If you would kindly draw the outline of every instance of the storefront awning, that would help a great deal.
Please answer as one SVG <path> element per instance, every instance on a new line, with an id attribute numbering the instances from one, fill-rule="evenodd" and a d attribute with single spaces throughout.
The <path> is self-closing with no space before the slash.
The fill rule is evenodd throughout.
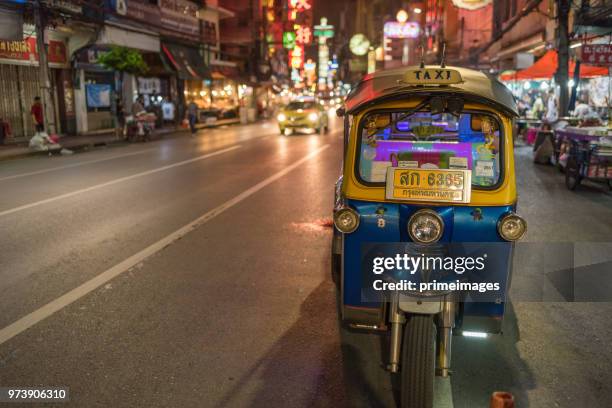
<path id="1" fill-rule="evenodd" d="M 172 65 L 164 55 L 163 53 L 143 53 L 143 58 L 149 69 L 146 73 L 146 76 L 173 75 L 175 72 Z"/>
<path id="2" fill-rule="evenodd" d="M 536 62 L 531 66 L 523 70 L 510 74 L 501 74 L 500 79 L 504 81 L 523 80 L 540 80 L 551 79 L 554 75 L 558 66 L 558 56 L 556 50 L 550 50 L 545 54 Z M 583 64 L 580 67 L 580 78 L 590 78 L 602 76 L 608 76 L 608 71 L 607 67 L 600 67 Z M 572 60 L 569 65 L 569 78 L 573 77 L 576 63 Z"/>
<path id="3" fill-rule="evenodd" d="M 203 58 L 197 49 L 177 44 L 163 43 L 162 46 L 162 51 L 168 59 L 177 73 L 180 79 L 196 80 L 211 79 L 211 74 L 207 67 L 205 66 Z"/>
<path id="4" fill-rule="evenodd" d="M 100 33 L 97 43 L 99 45 L 115 45 L 151 52 L 159 52 L 160 48 L 160 42 L 158 37 L 153 33 L 146 32 L 143 30 L 131 30 L 118 23 L 110 22 L 107 21 Z"/>
<path id="5" fill-rule="evenodd" d="M 236 81 L 245 81 L 248 79 L 243 75 L 241 75 L 240 71 L 237 66 L 233 65 L 218 65 L 213 62 L 211 65 L 212 77 L 214 79 L 228 79 Z"/>

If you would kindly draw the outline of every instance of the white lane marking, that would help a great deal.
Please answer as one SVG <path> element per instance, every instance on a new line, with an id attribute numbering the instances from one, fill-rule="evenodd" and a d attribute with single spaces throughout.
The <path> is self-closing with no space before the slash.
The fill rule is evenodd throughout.
<path id="1" fill-rule="evenodd" d="M 231 147 L 186 160 L 175 163 L 150 170 L 123 177 L 99 184 L 42 200 L 9 209 L 8 210 L 0 211 L 0 217 L 45 204 L 95 190 L 105 187 L 152 174 L 206 159 L 215 156 L 240 148 L 242 145 L 236 145 Z"/>
<path id="2" fill-rule="evenodd" d="M 2 177 L 0 177 L 0 182 L 2 181 L 35 175 L 71 168 L 92 164 L 120 158 L 127 157 L 144 153 L 159 150 L 156 148 L 148 148 L 139 151 L 116 155 L 109 157 L 75 163 L 62 166 L 54 167 L 23 173 Z M 245 138 L 240 141 L 247 141 L 259 139 L 263 139 L 275 135 L 275 133 L 268 133 L 257 136 L 253 136 Z M 226 136 L 235 138 L 235 135 L 228 135 Z M 197 135 L 198 139 L 201 135 Z M 173 140 L 169 138 L 166 140 Z"/>
<path id="3" fill-rule="evenodd" d="M 105 271 L 74 289 L 0 330 L 0 345 L 43 320 L 106 283 L 117 276 L 185 236 L 192 231 L 279 179 L 319 154 L 331 145 L 326 144 L 296 162 L 246 190 L 215 208 L 207 212 L 198 218 Z"/>
<path id="4" fill-rule="evenodd" d="M 152 148 L 142 150 L 103 158 L 86 161 L 45 169 L 23 173 L 13 175 L 0 178 L 0 181 L 2 181 L 24 177 L 40 174 L 52 172 L 69 168 L 79 167 L 80 166 L 102 162 L 119 158 L 127 157 L 144 153 L 155 150 L 157 150 L 153 148 Z"/>

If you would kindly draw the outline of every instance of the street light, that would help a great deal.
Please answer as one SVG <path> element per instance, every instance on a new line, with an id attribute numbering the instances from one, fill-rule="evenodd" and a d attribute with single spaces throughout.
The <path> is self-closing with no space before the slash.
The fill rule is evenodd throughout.
<path id="1" fill-rule="evenodd" d="M 422 13 L 422 9 L 418 7 L 415 7 L 413 10 L 414 13 L 416 14 L 420 14 Z"/>
<path id="2" fill-rule="evenodd" d="M 404 10 L 402 9 L 398 11 L 396 15 L 396 18 L 399 23 L 404 24 L 408 19 L 408 13 Z"/>

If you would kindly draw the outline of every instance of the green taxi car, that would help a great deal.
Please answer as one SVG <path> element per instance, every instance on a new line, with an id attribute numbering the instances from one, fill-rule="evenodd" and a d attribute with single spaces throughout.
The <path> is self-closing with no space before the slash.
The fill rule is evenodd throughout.
<path id="1" fill-rule="evenodd" d="M 313 100 L 297 100 L 291 102 L 282 109 L 277 116 L 277 120 L 279 125 L 280 133 L 284 135 L 289 135 L 295 131 L 309 131 L 313 130 L 318 133 L 328 132 L 328 116 L 326 110 Z"/>

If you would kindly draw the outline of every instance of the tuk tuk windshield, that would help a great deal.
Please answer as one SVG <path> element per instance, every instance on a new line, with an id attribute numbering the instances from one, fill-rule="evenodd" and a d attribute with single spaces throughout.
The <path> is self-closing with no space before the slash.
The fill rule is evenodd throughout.
<path id="1" fill-rule="evenodd" d="M 361 122 L 357 162 L 358 177 L 367 184 L 384 184 L 388 167 L 409 167 L 431 169 L 467 169 L 472 171 L 472 185 L 476 187 L 491 187 L 499 184 L 501 175 L 500 134 L 500 125 L 498 120 L 490 114 L 471 112 L 464 112 L 456 116 L 449 113 L 434 114 L 430 112 L 417 112 L 410 115 L 401 111 L 367 114 Z"/>

